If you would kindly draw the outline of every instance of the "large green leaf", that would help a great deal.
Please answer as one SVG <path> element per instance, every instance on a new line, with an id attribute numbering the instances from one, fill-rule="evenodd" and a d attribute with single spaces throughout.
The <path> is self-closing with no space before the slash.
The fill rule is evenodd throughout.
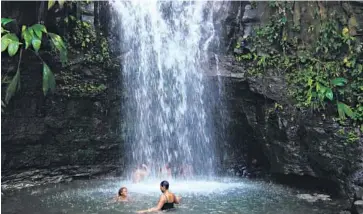
<path id="1" fill-rule="evenodd" d="M 19 48 L 19 39 L 16 35 L 12 33 L 13 34 L 9 34 L 8 38 L 10 41 L 8 47 L 8 52 L 9 56 L 14 56 L 17 52 Z"/>
<path id="2" fill-rule="evenodd" d="M 6 93 L 5 102 L 8 104 L 12 96 L 19 90 L 20 90 L 20 71 L 18 68 L 18 70 L 10 83 L 7 88 Z"/>
<path id="3" fill-rule="evenodd" d="M 63 65 L 67 62 L 67 50 L 65 45 L 62 39 L 59 35 L 52 33 L 48 33 L 48 34 L 50 37 L 53 44 L 58 51 L 59 51 L 61 60 Z"/>
<path id="4" fill-rule="evenodd" d="M 338 102 L 337 104 L 338 114 L 340 119 L 345 120 L 346 119 L 342 104 L 343 103 Z"/>
<path id="5" fill-rule="evenodd" d="M 14 19 L 6 18 L 1 18 L 1 24 L 4 25 L 5 25 L 13 21 L 14 21 Z"/>
<path id="6" fill-rule="evenodd" d="M 39 39 L 42 39 L 42 32 L 47 33 L 47 31 L 44 25 L 38 24 L 34 24 L 32 27 L 32 28 L 37 36 L 38 36 Z"/>
<path id="7" fill-rule="evenodd" d="M 343 106 L 343 109 L 345 113 L 348 117 L 353 118 L 355 115 L 351 108 L 347 104 L 343 103 L 342 102 Z"/>
<path id="8" fill-rule="evenodd" d="M 22 34 L 23 38 L 24 38 L 26 46 L 25 48 L 27 49 L 29 47 L 32 42 L 32 37 L 29 31 L 29 29 L 27 29 L 23 31 Z"/>
<path id="9" fill-rule="evenodd" d="M 62 39 L 59 35 L 52 33 L 48 33 L 49 37 L 50 36 L 53 43 L 58 50 L 65 49 L 66 49 L 66 47 Z"/>
<path id="10" fill-rule="evenodd" d="M 330 100 L 333 100 L 333 93 L 331 89 L 330 88 L 326 88 L 325 96 Z"/>
<path id="11" fill-rule="evenodd" d="M 32 45 L 35 51 L 36 51 L 37 53 L 40 48 L 41 44 L 41 40 L 35 36 L 35 37 L 32 38 Z"/>
<path id="12" fill-rule="evenodd" d="M 47 33 L 47 30 L 45 26 L 41 24 L 34 24 L 32 27 L 37 30 L 39 30 L 45 33 Z"/>
<path id="13" fill-rule="evenodd" d="M 348 81 L 347 79 L 340 77 L 338 78 L 334 78 L 336 79 L 331 80 L 332 85 L 337 86 L 344 86 Z"/>
<path id="14" fill-rule="evenodd" d="M 6 35 L 2 36 L 1 41 L 1 52 L 5 51 L 7 48 L 11 40 L 7 37 L 9 37 L 9 34 L 4 34 Z"/>
<path id="15" fill-rule="evenodd" d="M 34 30 L 32 26 L 30 27 L 28 27 L 28 31 L 30 34 L 32 38 L 36 36 L 34 32 Z"/>
<path id="16" fill-rule="evenodd" d="M 339 117 L 342 119 L 345 119 L 346 118 L 345 115 L 351 118 L 354 118 L 355 116 L 355 115 L 351 108 L 346 104 L 341 102 L 337 102 L 338 110 Z"/>
<path id="17" fill-rule="evenodd" d="M 55 0 L 49 0 L 48 3 L 48 10 L 55 4 Z"/>
<path id="18" fill-rule="evenodd" d="M 49 91 L 53 93 L 55 90 L 55 79 L 53 74 L 48 66 L 44 63 L 43 66 L 43 92 L 45 96 L 46 96 Z"/>

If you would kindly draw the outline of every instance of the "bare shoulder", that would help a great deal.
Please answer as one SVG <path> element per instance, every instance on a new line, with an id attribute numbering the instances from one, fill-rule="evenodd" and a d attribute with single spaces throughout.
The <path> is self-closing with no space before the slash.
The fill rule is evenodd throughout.
<path id="1" fill-rule="evenodd" d="M 160 194 L 159 201 L 166 201 L 165 197 L 163 194 L 161 196 Z"/>

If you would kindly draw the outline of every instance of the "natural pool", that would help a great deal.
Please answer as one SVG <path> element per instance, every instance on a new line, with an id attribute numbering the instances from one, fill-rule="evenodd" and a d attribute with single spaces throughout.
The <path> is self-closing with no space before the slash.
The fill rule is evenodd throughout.
<path id="1" fill-rule="evenodd" d="M 112 178 L 106 179 L 80 181 L 75 181 L 70 183 L 54 184 L 47 185 L 6 192 L 2 197 L 2 213 L 34 213 L 41 214 L 60 213 L 78 214 L 82 213 L 93 214 L 133 213 L 137 210 L 149 208 L 155 205 L 160 195 L 159 184 L 159 180 L 152 180 L 137 184 L 133 184 L 129 181 L 123 181 L 119 179 Z M 310 203 L 300 199 L 296 196 L 299 192 L 297 190 L 270 183 L 228 178 L 218 178 L 220 179 L 208 180 L 182 181 L 170 180 L 170 190 L 178 195 L 182 196 L 182 204 L 178 205 L 176 209 L 167 213 L 183 214 L 224 213 L 261 214 L 323 214 L 340 213 L 335 202 L 330 201 Z M 132 202 L 112 202 L 112 198 L 114 197 L 121 186 L 127 186 Z"/>

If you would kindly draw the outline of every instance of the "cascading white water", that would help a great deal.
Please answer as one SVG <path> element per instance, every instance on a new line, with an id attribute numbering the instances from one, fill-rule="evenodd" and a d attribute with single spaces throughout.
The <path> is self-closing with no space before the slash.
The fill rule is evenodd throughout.
<path id="1" fill-rule="evenodd" d="M 207 122 L 208 115 L 206 108 L 210 107 L 205 104 L 203 96 L 208 93 L 204 84 L 203 75 L 208 67 L 208 60 L 207 49 L 214 36 L 212 2 L 200 1 L 193 2 L 169 1 L 136 1 L 116 1 L 112 3 L 121 21 L 121 50 L 126 53 L 122 64 L 123 80 L 127 96 L 125 100 L 126 118 L 125 122 L 126 142 L 132 155 L 129 165 L 133 165 L 145 163 L 157 170 L 169 163 L 175 166 L 192 166 L 195 172 L 205 176 L 213 174 L 214 164 L 214 146 L 211 127 Z"/>

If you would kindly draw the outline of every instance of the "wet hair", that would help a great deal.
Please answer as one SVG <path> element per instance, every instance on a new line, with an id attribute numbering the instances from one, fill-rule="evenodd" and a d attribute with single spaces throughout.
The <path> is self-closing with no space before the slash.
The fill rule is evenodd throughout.
<path id="1" fill-rule="evenodd" d="M 161 187 L 165 187 L 165 189 L 169 189 L 169 182 L 165 180 L 161 182 L 160 185 Z"/>
<path id="2" fill-rule="evenodd" d="M 118 192 L 118 195 L 121 196 L 123 190 L 128 188 L 124 187 L 121 187 Z"/>

